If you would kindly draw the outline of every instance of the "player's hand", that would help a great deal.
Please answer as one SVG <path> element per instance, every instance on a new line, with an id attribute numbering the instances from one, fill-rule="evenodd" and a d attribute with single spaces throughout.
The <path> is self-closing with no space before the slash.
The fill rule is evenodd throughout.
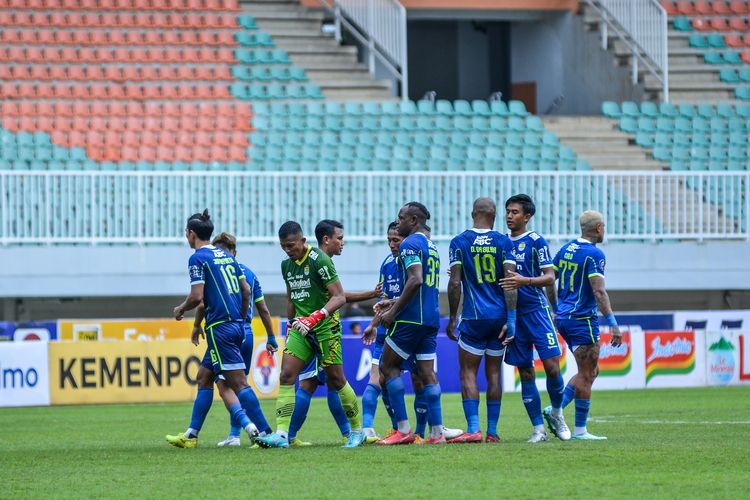
<path id="1" fill-rule="evenodd" d="M 506 346 L 510 344 L 514 341 L 515 336 L 515 332 L 516 326 L 514 322 L 509 322 L 504 325 L 498 338 L 501 340 L 503 345 Z"/>
<path id="2" fill-rule="evenodd" d="M 379 298 L 384 296 L 383 291 L 383 284 L 384 283 L 381 282 L 377 283 L 375 288 L 373 292 L 373 298 Z"/>
<path id="3" fill-rule="evenodd" d="M 611 345 L 615 347 L 617 347 L 621 346 L 622 342 L 622 335 L 620 331 L 619 326 L 613 326 L 615 327 L 611 327 Z"/>
<path id="4" fill-rule="evenodd" d="M 267 336 L 267 342 L 265 348 L 268 353 L 272 354 L 278 351 L 278 344 L 275 335 L 271 334 Z"/>
<path id="5" fill-rule="evenodd" d="M 178 321 L 182 320 L 184 316 L 184 312 L 185 312 L 181 305 L 176 307 L 175 307 L 173 311 L 173 315 L 177 321 Z"/>
<path id="6" fill-rule="evenodd" d="M 385 299 L 373 305 L 373 310 L 377 316 L 381 316 L 392 307 L 395 301 L 391 299 Z"/>
<path id="7" fill-rule="evenodd" d="M 448 323 L 446 327 L 446 333 L 449 338 L 454 341 L 458 340 L 457 336 L 455 334 L 456 325 L 457 321 L 455 317 L 449 317 Z"/>
<path id="8" fill-rule="evenodd" d="M 508 271 L 508 276 L 501 279 L 499 282 L 503 289 L 503 290 L 510 291 L 515 290 L 524 286 L 528 285 L 529 278 L 521 275 L 513 271 Z"/>
<path id="9" fill-rule="evenodd" d="M 296 330 L 300 332 L 305 337 L 319 322 L 327 317 L 327 314 L 322 311 L 324 310 L 319 310 L 314 312 L 310 315 L 306 317 L 295 318 L 292 322 L 291 327 Z"/>
<path id="10" fill-rule="evenodd" d="M 389 328 L 392 326 L 395 321 L 395 315 L 394 311 L 391 306 L 387 311 L 380 315 L 380 322 L 384 327 Z"/>
<path id="11" fill-rule="evenodd" d="M 201 326 L 199 325 L 195 325 L 192 331 L 191 337 L 191 341 L 194 346 L 198 346 L 200 342 L 199 338 L 201 337 L 205 339 L 205 335 L 203 330 Z"/>
<path id="12" fill-rule="evenodd" d="M 373 344 L 376 338 L 376 329 L 370 324 L 364 329 L 362 340 L 364 345 L 369 345 Z"/>

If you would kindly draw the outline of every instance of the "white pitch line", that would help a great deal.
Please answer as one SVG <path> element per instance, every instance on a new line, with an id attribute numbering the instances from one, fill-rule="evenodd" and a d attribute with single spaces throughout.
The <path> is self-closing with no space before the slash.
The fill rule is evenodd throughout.
<path id="1" fill-rule="evenodd" d="M 647 425 L 688 425 L 692 424 L 697 425 L 750 425 L 750 420 L 740 421 L 698 421 L 676 420 L 643 420 L 621 419 L 599 418 L 592 418 L 588 421 L 595 423 L 613 423 L 617 422 L 642 424 Z"/>

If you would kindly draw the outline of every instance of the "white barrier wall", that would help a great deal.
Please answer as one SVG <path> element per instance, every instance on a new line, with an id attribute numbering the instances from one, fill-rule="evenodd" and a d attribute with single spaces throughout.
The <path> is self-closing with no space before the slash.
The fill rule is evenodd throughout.
<path id="1" fill-rule="evenodd" d="M 50 399 L 48 359 L 48 342 L 2 342 L 0 346 L 0 406 L 46 406 L 50 404 Z"/>

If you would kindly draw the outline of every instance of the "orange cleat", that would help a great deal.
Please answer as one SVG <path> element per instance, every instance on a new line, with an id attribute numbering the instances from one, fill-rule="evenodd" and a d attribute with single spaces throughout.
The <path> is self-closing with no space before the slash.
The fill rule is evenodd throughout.
<path id="1" fill-rule="evenodd" d="M 395 445 L 410 444 L 415 441 L 415 435 L 411 430 L 407 433 L 402 433 L 398 431 L 391 434 L 387 437 L 377 442 L 376 444 L 381 445 Z"/>
<path id="2" fill-rule="evenodd" d="M 492 434 L 487 434 L 487 435 L 485 439 L 485 443 L 500 443 L 501 441 L 500 437 L 496 435 Z"/>
<path id="3" fill-rule="evenodd" d="M 444 435 L 442 434 L 437 438 L 429 438 L 426 442 L 426 444 L 447 444 L 447 442 Z"/>
<path id="4" fill-rule="evenodd" d="M 448 440 L 448 443 L 454 444 L 473 443 L 482 443 L 482 434 L 480 430 L 476 432 L 472 433 L 465 432 L 458 436 L 452 439 Z"/>

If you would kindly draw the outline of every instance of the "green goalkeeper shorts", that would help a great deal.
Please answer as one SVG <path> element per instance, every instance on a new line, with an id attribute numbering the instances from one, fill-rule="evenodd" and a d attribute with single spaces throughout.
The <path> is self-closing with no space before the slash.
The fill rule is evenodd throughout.
<path id="1" fill-rule="evenodd" d="M 290 329 L 287 338 L 284 353 L 291 355 L 307 363 L 311 362 L 316 357 L 318 357 L 321 368 L 334 365 L 342 365 L 342 349 L 341 332 L 335 333 L 330 331 L 320 332 L 321 339 L 315 334 L 311 332 L 305 337 L 295 329 Z"/>

